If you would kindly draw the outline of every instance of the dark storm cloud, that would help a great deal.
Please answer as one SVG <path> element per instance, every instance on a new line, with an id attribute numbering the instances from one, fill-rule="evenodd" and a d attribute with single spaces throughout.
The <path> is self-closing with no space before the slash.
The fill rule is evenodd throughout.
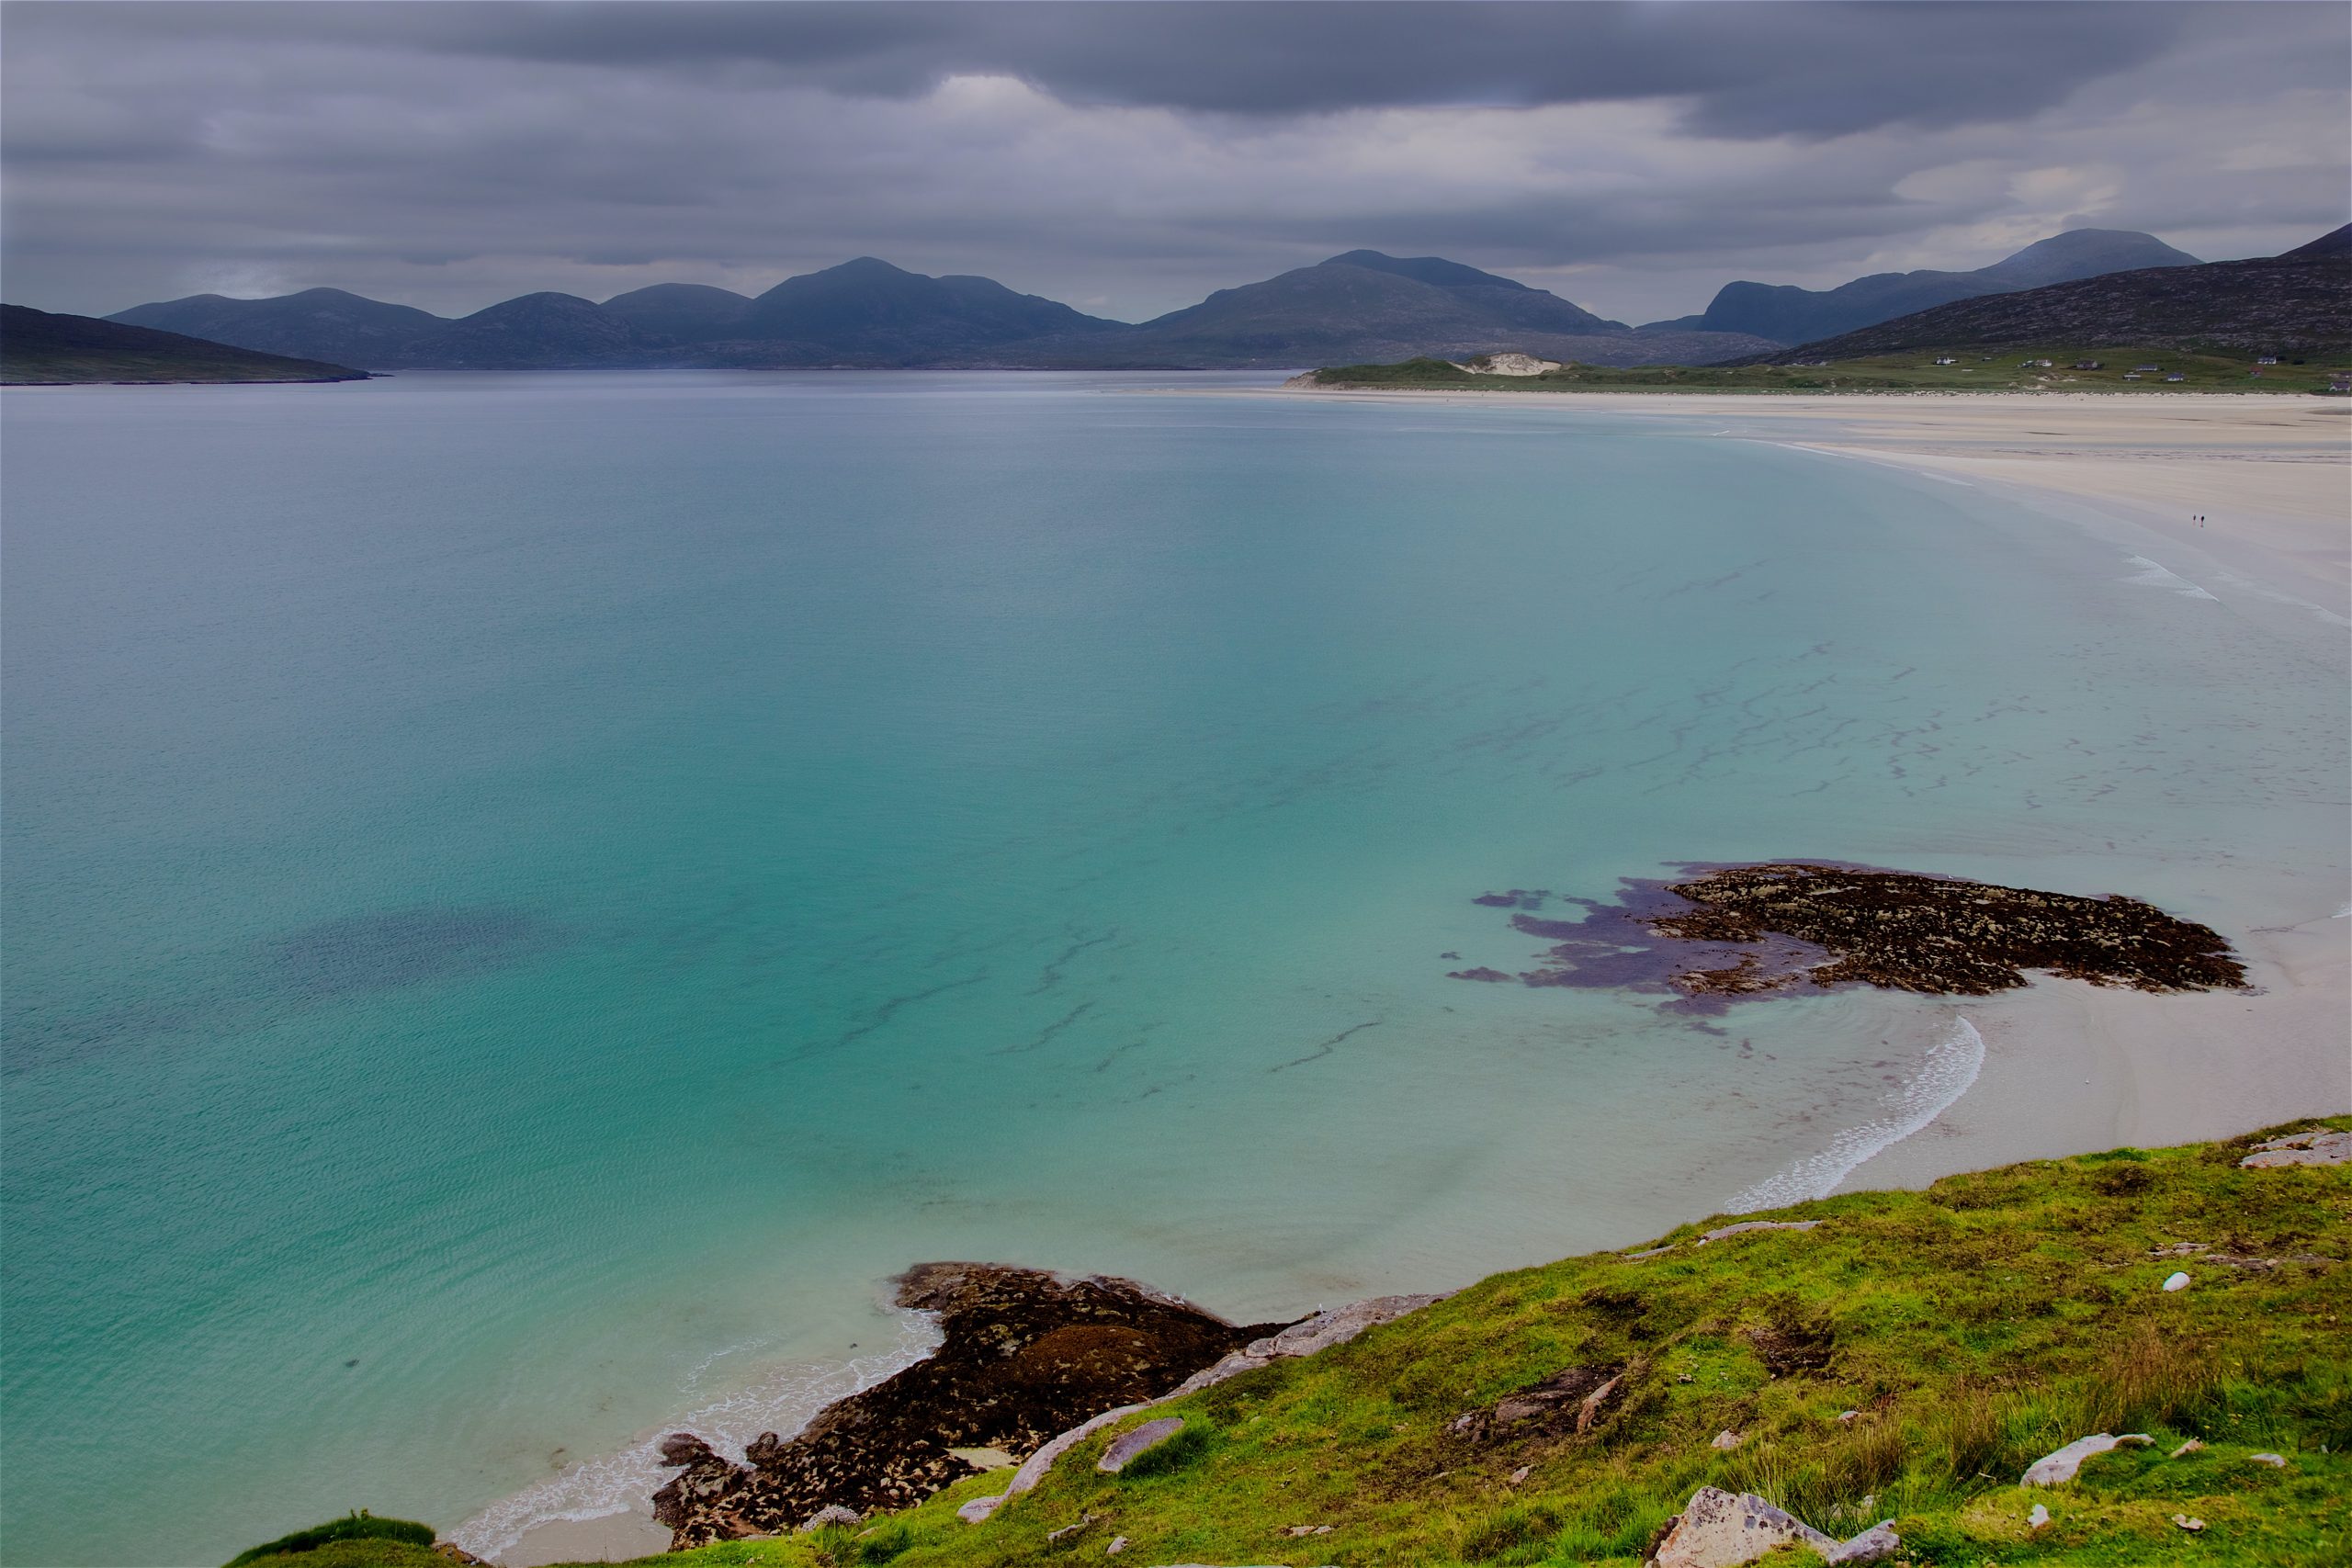
<path id="1" fill-rule="evenodd" d="M 2190 8 L 2173 5 L 2052 4 L 2014 6 L 1993 26 L 1982 4 L 1474 4 L 1466 0 L 1362 5 L 1057 0 L 887 4 L 537 4 L 422 0 L 410 4 L 110 5 L 75 25 L 199 39 L 301 38 L 529 62 L 629 67 L 763 68 L 779 80 L 857 96 L 917 96 L 954 73 L 1012 74 L 1068 102 L 1268 115 L 1438 105 L 1527 106 L 1664 97 L 1689 100 L 1688 125 L 1704 134 L 1826 136 L 1893 124 L 1940 127 L 2007 118 L 2057 103 L 2086 81 L 2154 59 L 2179 39 Z"/>
<path id="2" fill-rule="evenodd" d="M 2340 5 L 1247 4 L 19 4 L 1 7 L 7 299 L 94 312 L 205 289 L 251 295 L 328 283 L 454 314 L 546 287 L 600 298 L 665 278 L 760 290 L 786 275 L 873 253 L 922 271 L 977 272 L 1105 314 L 1136 318 L 1355 246 L 1446 255 L 1513 273 L 1623 320 L 1695 311 L 1730 276 L 1826 285 L 1871 269 L 1982 264 L 2066 226 L 2141 227 L 2210 256 L 2281 248 L 2344 220 L 2352 12 Z"/>

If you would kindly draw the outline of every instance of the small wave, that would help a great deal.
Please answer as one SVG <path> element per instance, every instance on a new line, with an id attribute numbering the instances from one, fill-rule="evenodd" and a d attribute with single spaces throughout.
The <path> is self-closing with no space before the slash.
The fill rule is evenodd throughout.
<path id="1" fill-rule="evenodd" d="M 1959 1018 L 1952 1031 L 1930 1045 L 1917 1073 L 1884 1098 L 1883 1116 L 1838 1134 L 1826 1149 L 1804 1158 L 1738 1193 L 1726 1207 L 1726 1213 L 1747 1213 L 1784 1206 L 1826 1196 L 1845 1177 L 1871 1156 L 1927 1126 L 1976 1082 L 1984 1058 L 1984 1042 L 1973 1024 Z"/>
<path id="2" fill-rule="evenodd" d="M 894 1344 L 872 1354 L 836 1362 L 799 1362 L 778 1367 L 752 1384 L 701 1402 L 619 1452 L 586 1460 L 481 1510 L 451 1532 L 450 1539 L 468 1551 L 493 1560 L 512 1549 L 532 1529 L 552 1522 L 592 1520 L 645 1508 L 649 1498 L 672 1474 L 659 1461 L 659 1438 L 676 1429 L 693 1430 L 730 1459 L 741 1461 L 744 1446 L 766 1430 L 790 1436 L 832 1403 L 871 1387 L 930 1355 L 941 1342 L 936 1319 L 928 1313 L 902 1313 Z M 695 1396 L 712 1364 L 751 1348 L 734 1347 L 707 1357 L 689 1372 L 682 1392 Z"/>
<path id="3" fill-rule="evenodd" d="M 2130 563 L 2143 570 L 2123 581 L 2129 583 L 2163 588 L 2188 597 L 2218 602 L 2217 596 L 2197 584 L 2177 574 L 2149 558 L 2135 555 L 2127 558 Z"/>

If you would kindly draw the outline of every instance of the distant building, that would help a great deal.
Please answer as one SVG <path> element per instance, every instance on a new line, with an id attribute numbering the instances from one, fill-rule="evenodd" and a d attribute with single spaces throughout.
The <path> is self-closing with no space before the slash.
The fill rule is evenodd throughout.
<path id="1" fill-rule="evenodd" d="M 2072 368 L 2076 370 L 2094 371 L 2104 369 L 2103 362 L 2093 359 L 2085 359 L 2074 362 Z"/>
<path id="2" fill-rule="evenodd" d="M 2129 381 L 2136 381 L 2142 379 L 2142 372 L 2135 370 L 2124 373 L 2122 379 Z"/>
<path id="3" fill-rule="evenodd" d="M 2256 362 L 2258 366 L 2268 367 L 2276 366 L 2280 362 L 2276 355 L 2259 356 Z"/>
<path id="4" fill-rule="evenodd" d="M 2143 364 L 2134 367 L 2138 373 L 2157 373 L 2161 371 L 2161 366 L 2154 364 Z"/>
<path id="5" fill-rule="evenodd" d="M 2352 373 L 2331 373 L 2329 390 L 2333 392 L 2352 392 Z"/>
<path id="6" fill-rule="evenodd" d="M 2174 372 L 2165 376 L 2165 380 L 2169 383 L 2184 382 L 2187 378 L 2184 373 Z"/>
<path id="7" fill-rule="evenodd" d="M 2041 359 L 2030 359 L 2019 362 L 2019 368 L 2052 368 L 2053 361 L 2042 357 Z"/>
<path id="8" fill-rule="evenodd" d="M 1939 367 L 1945 367 L 1953 366 L 1958 363 L 1957 358 L 1952 356 L 1944 356 L 1934 359 L 1934 364 Z"/>

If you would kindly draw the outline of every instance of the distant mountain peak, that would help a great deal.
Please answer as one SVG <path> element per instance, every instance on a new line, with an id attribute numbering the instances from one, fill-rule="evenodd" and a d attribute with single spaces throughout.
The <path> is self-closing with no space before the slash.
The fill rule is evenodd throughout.
<path id="1" fill-rule="evenodd" d="M 1369 249 L 1356 249 L 1327 259 L 1323 265 L 1351 265 L 1404 276 L 1442 288 L 1494 287 L 1533 292 L 1525 284 L 1438 256 L 1399 258 Z"/>

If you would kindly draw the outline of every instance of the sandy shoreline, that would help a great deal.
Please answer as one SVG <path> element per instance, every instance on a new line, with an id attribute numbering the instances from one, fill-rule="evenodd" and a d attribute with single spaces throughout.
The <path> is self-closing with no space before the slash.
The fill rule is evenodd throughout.
<path id="1" fill-rule="evenodd" d="M 2288 396 L 2030 394 L 1789 396 L 1273 391 L 1184 392 L 1182 395 L 1549 405 L 1707 421 L 1703 434 L 1804 448 L 1832 458 L 1879 462 L 1983 488 L 2132 547 L 2162 548 L 2166 566 L 2224 587 L 2236 613 L 2293 623 L 2306 635 L 2352 624 L 2352 403 Z M 1957 1001 L 1949 1010 L 1982 1034 L 1984 1058 L 1973 1084 L 1923 1126 L 1863 1160 L 1836 1190 L 1918 1186 L 1952 1173 L 2124 1145 L 2154 1145 L 2227 1136 L 2279 1122 L 2352 1111 L 2352 919 L 2335 916 L 2348 892 L 2324 908 L 2280 910 L 2276 928 L 2232 935 L 2253 976 L 2251 992 L 2155 996 L 2038 976 L 2027 991 Z M 562 1561 L 615 1560 L 661 1549 L 668 1534 L 641 1513 L 536 1527 L 498 1560 L 510 1568 Z"/>

